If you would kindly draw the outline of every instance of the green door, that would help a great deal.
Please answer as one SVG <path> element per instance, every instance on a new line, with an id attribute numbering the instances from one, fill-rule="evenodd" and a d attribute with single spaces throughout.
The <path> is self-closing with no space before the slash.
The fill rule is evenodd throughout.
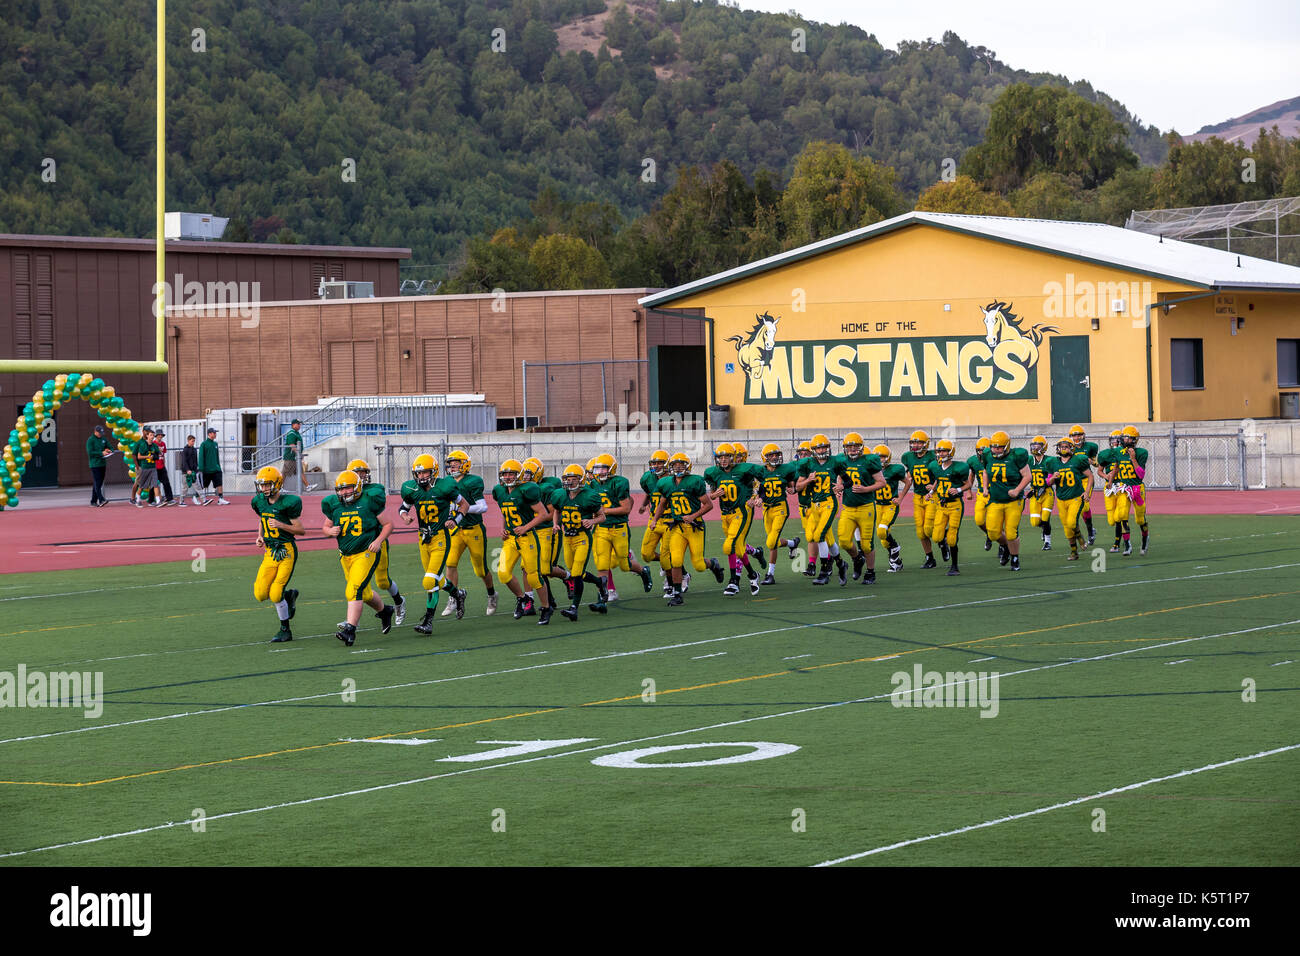
<path id="1" fill-rule="evenodd" d="M 58 453 L 57 442 L 38 440 L 31 444 L 32 458 L 27 462 L 22 481 L 24 488 L 55 487 L 58 483 Z M 38 421 L 36 434 L 31 437 L 40 439 L 45 432 L 42 421 Z M 22 416 L 25 405 L 18 405 L 17 410 L 18 416 Z"/>
<path id="2" fill-rule="evenodd" d="M 1082 423 L 1091 421 L 1089 337 L 1085 336 L 1066 336 L 1054 335 L 1049 339 L 1050 359 L 1052 418 L 1053 423 Z"/>

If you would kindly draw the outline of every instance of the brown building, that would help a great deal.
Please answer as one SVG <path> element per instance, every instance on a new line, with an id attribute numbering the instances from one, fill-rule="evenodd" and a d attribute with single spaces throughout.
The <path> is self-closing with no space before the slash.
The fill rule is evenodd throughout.
<path id="1" fill-rule="evenodd" d="M 549 428 L 595 425 L 601 412 L 665 410 L 687 412 L 704 411 L 704 322 L 650 312 L 637 305 L 647 288 L 585 291 L 376 298 L 363 300 L 278 302 L 262 305 L 256 318 L 172 309 L 168 316 L 169 418 L 201 418 L 207 409 L 311 404 L 328 395 L 482 393 L 496 408 L 500 428 L 529 424 Z"/>
<path id="2" fill-rule="evenodd" d="M 94 360 L 153 360 L 155 356 L 155 323 L 152 315 L 155 245 L 152 240 L 14 235 L 0 234 L 0 354 L 14 358 L 68 358 L 67 371 L 93 371 Z M 374 282 L 375 296 L 396 296 L 400 290 L 399 262 L 410 257 L 409 249 L 167 241 L 167 282 L 180 285 L 174 294 L 177 303 L 214 292 L 228 301 L 245 291 L 263 300 L 300 300 L 315 296 L 321 278 Z M 57 414 L 58 454 L 43 443 L 34 447 L 25 485 L 89 483 L 83 445 L 93 425 L 94 412 L 83 402 L 72 402 Z M 134 374 L 109 376 L 138 422 L 171 417 L 167 376 Z M 51 374 L 0 374 L 0 413 L 20 409 Z M 121 480 L 125 474 L 120 463 L 110 468 L 109 481 Z M 221 363 L 229 370 L 235 355 Z"/>

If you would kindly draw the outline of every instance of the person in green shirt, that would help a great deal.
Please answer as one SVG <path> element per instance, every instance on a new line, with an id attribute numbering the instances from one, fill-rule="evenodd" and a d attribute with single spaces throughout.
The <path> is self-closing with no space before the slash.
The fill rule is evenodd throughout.
<path id="1" fill-rule="evenodd" d="M 394 623 L 400 626 L 404 622 L 406 611 L 406 603 L 395 580 L 391 577 L 388 542 L 385 540 L 381 549 L 379 561 L 374 576 L 374 583 L 377 588 L 387 591 L 393 599 L 396 610 Z M 384 485 L 372 480 L 371 471 L 367 462 L 362 459 L 353 459 L 346 468 L 358 475 L 361 483 L 362 494 L 375 500 L 378 506 L 378 511 L 382 511 L 386 503 L 387 494 Z"/>
<path id="2" fill-rule="evenodd" d="M 1142 537 L 1141 553 L 1146 555 L 1148 539 L 1144 479 L 1148 458 L 1147 450 L 1138 446 L 1140 436 L 1136 426 L 1125 426 L 1122 431 L 1118 457 L 1104 477 L 1115 489 L 1114 519 L 1117 528 L 1121 532 L 1124 544 L 1123 555 L 1131 555 L 1131 545 L 1129 521 L 1130 514 L 1134 514 L 1139 524 Z M 1111 551 L 1117 551 L 1118 539 Z"/>
<path id="3" fill-rule="evenodd" d="M 298 589 L 287 588 L 295 567 L 298 554 L 296 538 L 306 535 L 302 520 L 302 501 L 298 496 L 282 493 L 283 474 L 273 466 L 267 466 L 258 471 L 255 484 L 257 491 L 250 504 L 259 521 L 259 533 L 254 543 L 265 551 L 254 582 L 253 593 L 257 602 L 269 601 L 275 608 L 280 624 L 279 631 L 271 640 L 276 643 L 292 641 L 293 637 L 289 622 L 295 614 Z"/>
<path id="4" fill-rule="evenodd" d="M 737 463 L 735 448 L 731 443 L 723 442 L 715 448 L 715 464 L 705 470 L 703 477 L 712 499 L 720 502 L 720 521 L 724 536 L 723 551 L 730 568 L 730 579 L 723 592 L 727 596 L 739 594 L 739 573 L 743 567 L 748 578 L 751 594 L 757 594 L 760 588 L 759 577 L 750 562 L 745 540 L 753 518 L 753 510 L 758 501 L 759 483 L 748 463 Z"/>
<path id="5" fill-rule="evenodd" d="M 360 477 L 353 471 L 343 471 L 336 480 L 335 493 L 323 499 L 321 509 L 327 520 L 321 530 L 336 539 L 345 578 L 346 620 L 339 624 L 336 635 L 348 648 L 354 644 L 363 604 L 374 609 L 381 624 L 381 632 L 387 634 L 392 628 L 395 607 L 385 604 L 370 585 L 378 565 L 380 553 L 392 530 L 392 523 L 383 512 L 384 500 L 364 494 Z"/>
<path id="6" fill-rule="evenodd" d="M 426 636 L 432 632 L 432 623 L 441 592 L 446 584 L 445 571 L 452 538 L 458 531 L 468 505 L 461 496 L 455 481 L 449 478 L 438 479 L 438 464 L 431 454 L 421 454 L 412 462 L 412 479 L 404 482 L 399 491 L 401 503 L 398 514 L 406 525 L 417 523 L 421 561 L 424 572 L 423 585 L 427 595 L 425 615 L 413 630 Z M 465 592 L 453 586 L 450 590 L 450 605 L 455 605 L 458 620 L 464 616 Z"/>
<path id="7" fill-rule="evenodd" d="M 669 530 L 667 521 L 661 519 L 659 523 L 649 522 L 644 530 L 640 554 L 642 562 L 648 565 L 653 561 L 659 561 L 661 578 L 665 597 L 671 597 L 672 587 L 669 577 L 670 559 L 666 544 L 666 536 Z M 651 454 L 647 464 L 647 471 L 642 475 L 639 483 L 644 496 L 637 510 L 638 514 L 654 515 L 658 509 L 659 500 L 658 483 L 666 475 L 669 456 L 666 450 L 658 449 Z"/>
<path id="8" fill-rule="evenodd" d="M 91 436 L 87 439 L 86 448 L 93 484 L 90 505 L 96 507 L 106 506 L 107 502 L 102 490 L 107 461 L 113 453 L 108 441 L 106 428 L 102 425 L 96 425 Z"/>
<path id="9" fill-rule="evenodd" d="M 518 480 L 523 467 L 519 460 L 509 459 L 499 466 L 499 481 L 491 494 L 501 510 L 505 533 L 497 577 L 516 595 L 517 602 L 514 614 L 516 619 L 535 613 L 533 604 L 541 602 L 538 625 L 548 625 L 554 609 L 544 586 L 539 563 L 540 537 L 535 533 L 538 528 L 552 520 L 549 507 L 541 501 L 542 492 L 536 482 L 522 482 Z M 521 564 L 527 592 L 514 581 L 513 573 L 516 564 Z"/>
<path id="10" fill-rule="evenodd" d="M 928 514 L 933 514 L 929 530 L 933 541 L 939 542 L 951 565 L 946 573 L 950 576 L 959 575 L 958 558 L 958 545 L 960 525 L 964 512 L 964 495 L 970 484 L 970 472 L 966 463 L 954 458 L 955 449 L 952 440 L 940 439 L 936 444 L 934 453 L 937 460 L 928 468 L 931 480 L 925 487 Z"/>
<path id="11" fill-rule="evenodd" d="M 986 518 L 988 535 L 999 540 L 999 562 L 1004 566 L 1010 561 L 1012 571 L 1020 571 L 1018 525 L 1024 506 L 1023 494 L 1030 483 L 1029 454 L 1024 448 L 1011 448 L 1009 436 L 1003 430 L 990 435 L 990 448 L 983 454 L 982 461 L 990 497 Z"/>
<path id="12" fill-rule="evenodd" d="M 1109 446 L 1098 453 L 1093 464 L 1104 488 L 1104 500 L 1108 523 L 1114 530 L 1114 543 L 1110 551 L 1118 552 L 1123 531 L 1115 520 L 1114 513 L 1119 486 L 1108 479 L 1107 475 L 1113 472 L 1122 457 L 1127 457 L 1121 448 L 1122 430 L 1116 429 L 1111 432 L 1109 438 Z M 1091 488 L 1092 475 L 1090 473 L 1089 480 Z"/>
<path id="13" fill-rule="evenodd" d="M 687 551 L 691 553 L 693 566 L 698 573 L 709 569 L 720 584 L 725 574 L 716 558 L 705 558 L 705 516 L 713 509 L 713 500 L 703 479 L 690 473 L 691 461 L 684 452 L 676 452 L 669 459 L 669 474 L 661 480 L 657 489 L 661 498 L 651 521 L 656 524 L 663 518 L 669 521 L 671 527 L 668 544 L 670 549 L 673 592 L 668 602 L 669 606 L 680 606 L 684 603 L 683 594 L 689 583 L 689 575 L 684 575 L 684 564 Z"/>
<path id="14" fill-rule="evenodd" d="M 1054 456 L 1047 456 L 1047 439 L 1042 435 L 1032 438 L 1029 449 L 1030 455 L 1029 465 L 1031 476 L 1031 483 L 1026 493 L 1031 526 L 1039 527 L 1043 536 L 1043 551 L 1051 550 L 1051 523 L 1050 519 L 1055 502 L 1055 496 L 1050 476 L 1056 469 L 1058 459 Z"/>
<path id="15" fill-rule="evenodd" d="M 617 474 L 617 463 L 611 454 L 603 453 L 595 459 L 593 470 L 596 480 L 593 487 L 602 498 L 605 517 L 595 532 L 596 574 L 605 577 L 607 600 L 618 600 L 613 574 L 615 568 L 636 574 L 640 577 L 646 594 L 652 590 L 653 582 L 650 570 L 631 557 L 628 518 L 632 505 L 630 485 L 626 478 Z M 592 610 L 605 613 L 598 603 L 590 606 Z"/>
<path id="16" fill-rule="evenodd" d="M 816 546 L 820 560 L 820 571 L 813 584 L 824 585 L 829 583 L 832 564 L 836 567 L 841 587 L 847 584 L 848 565 L 840 555 L 840 549 L 832 528 L 837 509 L 837 500 L 834 491 L 836 476 L 829 438 L 819 433 L 810 440 L 812 456 L 799 462 L 796 490 L 810 489 L 809 507 L 810 516 L 809 547 Z"/>
<path id="17" fill-rule="evenodd" d="M 787 539 L 780 536 L 789 515 L 788 496 L 794 490 L 798 475 L 798 462 L 783 462 L 783 453 L 776 443 L 768 443 L 762 449 L 761 456 L 764 464 L 759 476 L 764 515 L 765 542 L 768 552 L 768 564 L 766 578 L 761 582 L 763 586 L 775 585 L 776 553 L 778 547 L 787 547 L 791 559 L 795 559 L 800 539 L 796 537 Z"/>
<path id="18" fill-rule="evenodd" d="M 910 471 L 901 464 L 892 462 L 892 451 L 887 445 L 881 444 L 872 449 L 872 453 L 879 458 L 882 464 L 881 476 L 885 484 L 875 492 L 877 536 L 887 546 L 889 554 L 889 573 L 902 571 L 901 547 L 892 534 L 892 527 L 898 516 L 899 504 L 908 492 L 911 485 Z"/>
<path id="19" fill-rule="evenodd" d="M 151 498 L 159 491 L 155 461 L 156 447 L 153 442 L 153 429 L 146 426 L 143 430 L 142 438 L 135 442 L 132 450 L 135 458 L 136 474 L 132 490 L 133 499 L 137 507 L 143 507 L 146 497 Z M 160 499 L 150 502 L 155 506 L 160 506 Z"/>
<path id="20" fill-rule="evenodd" d="M 842 453 L 832 460 L 833 472 L 836 476 L 836 490 L 840 494 L 843 507 L 837 528 L 837 539 L 841 552 L 848 551 L 853 563 L 853 580 L 862 579 L 864 585 L 875 583 L 874 548 L 876 524 L 875 493 L 886 485 L 881 475 L 884 466 L 879 457 L 873 454 L 863 454 L 864 443 L 860 434 L 851 432 L 842 439 Z"/>
<path id="21" fill-rule="evenodd" d="M 1077 561 L 1083 537 L 1079 532 L 1078 523 L 1084 500 L 1085 481 L 1091 476 L 1091 465 L 1087 456 L 1077 450 L 1075 443 L 1068 437 L 1062 437 L 1056 444 L 1057 459 L 1050 480 L 1055 490 L 1056 503 L 1070 551 L 1067 561 Z"/>
<path id="22" fill-rule="evenodd" d="M 924 430 L 915 430 L 909 438 L 909 451 L 904 453 L 901 458 L 902 465 L 908 469 L 912 487 L 912 502 L 916 534 L 926 557 L 922 569 L 932 569 L 938 567 L 933 555 L 932 544 L 926 529 L 933 524 L 933 514 L 929 513 L 924 490 L 933 481 L 929 470 L 936 462 L 935 453 L 929 449 L 930 437 Z"/>
<path id="23" fill-rule="evenodd" d="M 495 615 L 498 605 L 498 595 L 495 589 L 496 579 L 491 568 L 487 566 L 486 541 L 483 518 L 487 510 L 484 481 L 481 477 L 472 473 L 472 460 L 462 448 L 449 452 L 444 464 L 447 477 L 455 481 L 461 495 L 470 505 L 461 523 L 459 532 L 452 537 L 445 574 L 453 588 L 458 588 L 458 565 L 464 553 L 469 552 L 473 572 L 485 583 L 487 598 L 485 616 Z M 450 601 L 442 613 L 446 616 L 452 613 L 454 605 Z"/>
<path id="24" fill-rule="evenodd" d="M 1087 440 L 1085 429 L 1080 425 L 1073 425 L 1069 431 L 1068 436 L 1075 445 L 1077 451 L 1083 454 L 1096 467 L 1100 447 L 1097 443 Z M 1084 502 L 1081 516 L 1087 528 L 1089 547 L 1095 541 L 1095 534 L 1091 515 L 1092 481 L 1092 476 L 1090 472 L 1083 494 Z"/>
<path id="25" fill-rule="evenodd" d="M 315 489 L 315 485 L 306 483 L 306 475 L 299 472 L 300 464 L 305 467 L 302 454 L 303 448 L 303 440 L 300 430 L 301 420 L 296 418 L 291 423 L 290 430 L 284 434 L 283 475 L 286 481 L 297 477 L 303 491 L 310 491 Z"/>
<path id="26" fill-rule="evenodd" d="M 817 572 L 817 561 L 818 551 L 817 542 L 812 538 L 813 528 L 819 516 L 811 507 L 812 485 L 801 485 L 798 480 L 802 463 L 807 459 L 813 459 L 811 444 L 808 440 L 798 444 L 793 454 L 795 469 L 795 480 L 794 484 L 801 525 L 804 532 L 804 537 L 809 546 L 806 565 L 803 574 L 808 577 L 815 577 Z"/>
<path id="27" fill-rule="evenodd" d="M 986 526 L 986 512 L 989 499 L 983 468 L 983 453 L 989 446 L 989 438 L 980 436 L 975 443 L 975 452 L 965 461 L 972 476 L 972 488 L 968 487 L 965 499 L 970 500 L 973 494 L 975 503 L 973 516 L 975 524 L 983 535 L 983 547 L 986 552 L 992 548 L 992 539 L 988 536 Z"/>
<path id="28" fill-rule="evenodd" d="M 562 544 L 564 562 L 569 572 L 571 605 L 559 612 L 567 619 L 577 622 L 585 583 L 595 584 L 598 590 L 598 605 L 605 606 L 608 600 L 604 580 L 586 569 L 594 546 L 593 529 L 597 529 L 605 517 L 603 496 L 594 488 L 584 484 L 585 471 L 582 465 L 573 462 L 564 469 L 560 489 L 547 489 L 548 503 L 552 507 L 554 535 Z"/>
<path id="29" fill-rule="evenodd" d="M 218 431 L 210 426 L 206 431 L 207 438 L 199 445 L 198 458 L 198 467 L 202 478 L 199 485 L 200 491 L 204 493 L 206 504 L 206 489 L 210 486 L 215 489 L 218 505 L 227 505 L 231 502 L 224 499 L 222 474 L 217 443 L 214 439 Z"/>

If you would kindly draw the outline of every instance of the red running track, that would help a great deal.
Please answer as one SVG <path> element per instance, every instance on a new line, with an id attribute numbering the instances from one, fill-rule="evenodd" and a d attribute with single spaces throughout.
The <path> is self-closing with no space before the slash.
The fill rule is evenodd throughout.
<path id="1" fill-rule="evenodd" d="M 0 574 L 129 565 L 193 559 L 195 549 L 203 549 L 206 558 L 261 555 L 253 543 L 258 528 L 247 497 L 232 496 L 230 506 L 138 508 L 120 500 L 104 508 L 92 508 L 80 502 L 0 511 Z M 1157 491 L 1147 493 L 1152 514 L 1300 516 L 1300 488 L 1256 491 Z M 333 549 L 334 541 L 321 533 L 320 495 L 307 496 L 304 522 L 310 534 L 299 543 L 303 550 Z M 397 520 L 395 505 L 388 509 L 396 524 L 393 541 L 413 544 L 417 534 Z M 489 535 L 501 535 L 500 511 L 490 504 L 486 522 Z M 1094 510 L 1105 514 L 1100 493 L 1094 495 Z M 644 526 L 645 516 L 637 516 L 633 507 L 632 526 Z M 911 515 L 910 496 L 903 506 L 903 515 Z M 31 492 L 28 501 L 40 494 Z"/>

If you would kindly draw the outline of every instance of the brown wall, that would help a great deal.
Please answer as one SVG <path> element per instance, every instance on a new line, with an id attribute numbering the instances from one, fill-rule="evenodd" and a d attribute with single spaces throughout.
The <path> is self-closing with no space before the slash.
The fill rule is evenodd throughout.
<path id="1" fill-rule="evenodd" d="M 0 235 L 0 354 L 7 358 L 68 359 L 67 372 L 94 372 L 94 360 L 154 360 L 155 351 L 153 314 L 154 244 L 144 240 Z M 249 282 L 259 282 L 262 300 L 313 298 L 321 275 L 375 283 L 376 295 L 398 295 L 400 262 L 410 250 L 181 242 L 168 242 L 166 269 L 169 283 L 179 272 L 185 282 Z M 57 413 L 60 485 L 89 483 L 83 445 L 97 416 L 85 403 L 76 400 Z M 170 418 L 167 376 L 135 374 L 108 377 L 138 422 Z M 11 416 L 52 374 L 0 374 L 0 422 L 12 422 Z M 230 358 L 247 365 L 247 358 L 236 350 Z"/>
<path id="2" fill-rule="evenodd" d="M 209 408 L 311 404 L 324 395 L 483 392 L 501 419 L 524 415 L 522 361 L 530 362 L 528 416 L 537 418 L 544 410 L 543 372 L 532 362 L 647 358 L 647 322 L 636 302 L 647 289 L 568 293 L 509 294 L 498 300 L 490 295 L 403 297 L 383 300 L 279 303 L 262 307 L 256 323 L 238 317 L 196 316 L 177 309 L 168 315 L 171 411 L 172 418 L 202 417 Z M 603 407 L 626 401 L 630 410 L 648 410 L 647 366 L 607 366 L 605 403 L 602 399 L 600 366 L 552 368 L 550 424 L 594 424 Z M 655 323 L 653 344 L 670 344 L 700 333 L 689 320 L 666 319 Z"/>

